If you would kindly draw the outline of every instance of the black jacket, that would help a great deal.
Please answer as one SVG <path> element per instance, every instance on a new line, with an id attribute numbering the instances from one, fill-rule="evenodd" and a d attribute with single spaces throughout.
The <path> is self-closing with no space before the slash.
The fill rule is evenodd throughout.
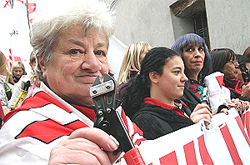
<path id="1" fill-rule="evenodd" d="M 190 80 L 185 83 L 185 87 L 184 92 L 182 97 L 177 100 L 182 100 L 189 108 L 191 111 L 192 113 L 197 104 L 200 104 L 201 102 L 199 97 L 195 95 L 195 93 L 191 90 L 190 83 L 191 83 Z"/>
<path id="2" fill-rule="evenodd" d="M 240 100 L 249 101 L 247 98 L 241 96 L 241 94 L 234 90 L 235 88 L 235 84 L 234 86 L 231 82 L 224 78 L 224 83 L 226 88 L 227 87 L 230 91 L 232 100 L 234 97 L 234 99 L 239 98 Z"/>
<path id="3" fill-rule="evenodd" d="M 140 110 L 136 112 L 134 116 L 132 117 L 132 121 L 136 123 L 139 128 L 143 131 L 143 136 L 147 139 L 154 139 L 175 131 L 184 127 L 194 124 L 191 120 L 180 115 L 179 115 L 172 110 L 170 110 L 163 108 L 159 106 L 146 103 L 142 103 L 141 106 Z"/>

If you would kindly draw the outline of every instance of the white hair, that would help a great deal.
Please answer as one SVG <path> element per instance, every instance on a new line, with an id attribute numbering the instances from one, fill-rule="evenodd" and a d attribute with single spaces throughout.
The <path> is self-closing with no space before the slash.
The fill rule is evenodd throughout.
<path id="1" fill-rule="evenodd" d="M 113 35 L 114 31 L 114 13 L 106 3 L 96 0 L 54 0 L 46 6 L 37 9 L 37 14 L 34 18 L 31 29 L 30 34 L 30 41 L 32 46 L 33 46 L 36 57 L 40 56 L 43 62 L 47 62 L 51 59 L 52 53 L 52 49 L 53 45 L 59 36 L 61 31 L 73 26 L 77 25 L 81 25 L 86 33 L 89 30 L 103 30 L 106 36 L 108 41 L 109 37 Z M 45 82 L 45 80 L 42 76 L 42 71 L 37 61 L 36 71 L 40 80 Z"/>

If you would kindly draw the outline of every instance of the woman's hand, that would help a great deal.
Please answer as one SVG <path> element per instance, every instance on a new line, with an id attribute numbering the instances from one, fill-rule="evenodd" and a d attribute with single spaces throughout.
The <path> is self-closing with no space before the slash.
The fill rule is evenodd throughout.
<path id="1" fill-rule="evenodd" d="M 229 102 L 228 102 L 224 104 L 230 108 L 234 107 L 238 112 L 240 115 L 246 110 L 249 108 L 249 101 L 244 101 L 237 98 L 238 99 L 233 99 Z"/>
<path id="2" fill-rule="evenodd" d="M 242 93 L 241 96 L 246 98 L 249 99 L 250 99 L 250 83 L 246 84 L 248 85 L 243 85 L 242 89 Z"/>
<path id="3" fill-rule="evenodd" d="M 114 155 L 113 153 L 118 147 L 117 143 L 107 134 L 103 131 L 97 128 L 82 128 L 73 132 L 68 139 L 63 140 L 52 149 L 50 156 L 49 165 L 66 164 L 90 165 L 109 165 L 113 163 L 118 158 L 120 154 Z"/>
<path id="4" fill-rule="evenodd" d="M 210 109 L 208 105 L 204 104 L 198 104 L 195 108 L 193 112 L 191 113 L 190 118 L 194 123 L 198 123 L 201 119 L 206 119 L 210 121 L 211 121 L 212 115 L 210 111 Z"/>

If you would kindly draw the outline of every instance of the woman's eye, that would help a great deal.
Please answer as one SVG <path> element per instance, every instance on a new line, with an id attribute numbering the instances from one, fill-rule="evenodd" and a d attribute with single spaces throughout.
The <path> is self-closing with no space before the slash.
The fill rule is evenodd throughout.
<path id="1" fill-rule="evenodd" d="M 199 50 L 200 51 L 204 51 L 204 47 L 200 47 Z"/>
<path id="2" fill-rule="evenodd" d="M 105 52 L 103 51 L 96 51 L 95 54 L 101 56 L 106 56 Z"/>
<path id="3" fill-rule="evenodd" d="M 187 47 L 186 52 L 192 52 L 192 48 L 188 48 Z"/>
<path id="4" fill-rule="evenodd" d="M 173 73 L 177 75 L 181 72 L 178 70 L 173 72 Z"/>
<path id="5" fill-rule="evenodd" d="M 69 53 L 74 54 L 78 54 L 82 52 L 78 49 L 74 49 L 69 51 L 71 52 Z"/>

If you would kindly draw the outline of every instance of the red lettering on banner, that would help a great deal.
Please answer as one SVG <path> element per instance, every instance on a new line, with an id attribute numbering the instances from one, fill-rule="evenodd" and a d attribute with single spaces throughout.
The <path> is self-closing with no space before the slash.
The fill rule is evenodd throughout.
<path id="1" fill-rule="evenodd" d="M 239 154 L 236 147 L 232 137 L 229 130 L 227 125 L 226 125 L 221 128 L 220 129 L 221 132 L 227 146 L 229 152 L 231 156 L 234 163 L 235 164 L 239 165 L 243 165 L 243 164 L 239 156 Z"/>
<path id="2" fill-rule="evenodd" d="M 244 127 L 245 127 L 246 114 L 247 113 L 243 113 L 241 117 L 242 122 Z"/>
<path id="3" fill-rule="evenodd" d="M 178 165 L 178 163 L 176 153 L 175 151 L 172 152 L 164 156 L 159 159 L 160 160 L 160 164 L 163 165 Z"/>
<path id="4" fill-rule="evenodd" d="M 206 165 L 204 164 L 209 165 L 214 165 L 214 164 L 210 156 L 206 147 L 204 139 L 204 135 L 203 135 L 199 137 L 198 138 L 198 142 L 200 153 L 201 159 L 203 164 Z"/>
<path id="5" fill-rule="evenodd" d="M 243 135 L 249 146 L 250 148 L 250 141 L 247 136 L 246 132 L 244 131 L 244 127 L 242 121 L 238 115 L 236 118 L 235 118 L 238 125 Z"/>
<path id="6" fill-rule="evenodd" d="M 20 0 L 15 0 L 21 2 L 23 5 L 24 3 L 24 1 Z"/>
<path id="7" fill-rule="evenodd" d="M 245 120 L 244 121 L 246 122 L 244 122 L 247 134 L 250 139 L 250 112 L 248 111 L 244 114 Z"/>
<path id="8" fill-rule="evenodd" d="M 11 0 L 8 0 L 4 6 L 3 8 L 5 8 L 7 6 L 10 1 Z"/>
<path id="9" fill-rule="evenodd" d="M 195 153 L 194 142 L 192 141 L 183 146 L 185 154 L 185 158 L 186 158 L 187 165 L 196 165 L 198 164 L 197 161 Z"/>
<path id="10" fill-rule="evenodd" d="M 29 14 L 33 13 L 36 9 L 36 3 L 28 3 L 28 14 Z M 27 5 L 26 2 L 25 5 Z"/>

